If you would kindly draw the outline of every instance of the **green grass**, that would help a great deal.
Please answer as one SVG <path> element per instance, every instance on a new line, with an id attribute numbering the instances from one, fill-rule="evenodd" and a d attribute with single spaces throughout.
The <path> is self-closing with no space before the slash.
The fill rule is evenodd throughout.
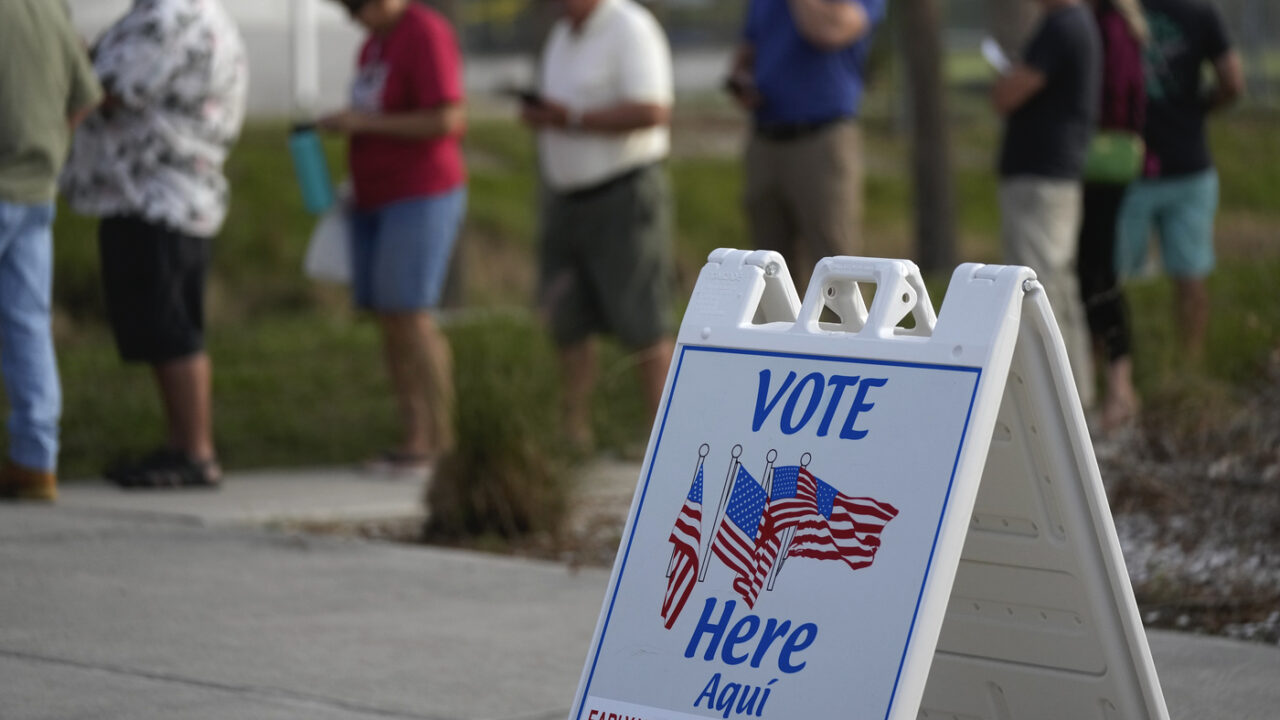
<path id="1" fill-rule="evenodd" d="M 474 231 L 519 244 L 523 248 L 532 248 L 533 229 L 536 225 L 537 172 L 535 155 L 529 132 L 511 122 L 472 122 L 468 132 L 467 144 L 470 173 L 468 227 Z"/>
<path id="2" fill-rule="evenodd" d="M 1280 349 L 1280 304 L 1277 300 L 1277 289 L 1280 285 L 1280 261 L 1273 257 L 1263 261 L 1252 262 L 1244 258 L 1227 258 L 1209 278 L 1211 315 L 1202 372 L 1211 378 L 1245 390 L 1259 377 L 1271 352 Z M 1140 390 L 1148 394 L 1179 383 L 1187 373 L 1198 374 L 1179 351 L 1177 327 L 1173 317 L 1173 286 L 1167 278 L 1159 277 L 1135 281 L 1126 287 L 1127 297 L 1134 319 L 1135 367 Z"/>
<path id="3" fill-rule="evenodd" d="M 302 210 L 280 124 L 252 124 L 228 162 L 234 197 L 226 227 L 217 241 L 210 292 L 209 342 L 215 369 L 215 426 L 220 450 L 230 468 L 353 462 L 390 444 L 396 432 L 376 329 L 349 309 L 345 290 L 315 285 L 302 276 L 299 265 L 314 220 Z M 471 182 L 468 219 L 463 241 L 470 257 L 468 305 L 510 310 L 523 319 L 517 328 L 495 325 L 490 315 L 456 317 L 446 329 L 459 344 L 458 388 L 492 384 L 495 392 L 476 402 L 493 403 L 505 393 L 545 425 L 553 377 L 534 394 L 506 391 L 528 381 L 472 352 L 531 358 L 530 371 L 552 374 L 549 348 L 530 343 L 533 252 L 537 192 L 534 148 L 528 133 L 510 120 L 474 120 L 467 141 Z M 1212 277 L 1213 316 L 1204 376 L 1235 393 L 1247 392 L 1268 354 L 1280 345 L 1280 252 L 1273 243 L 1280 220 L 1280 167 L 1269 159 L 1280 156 L 1280 126 L 1276 112 L 1243 109 L 1215 119 L 1210 127 L 1222 179 L 1221 267 Z M 91 476 L 121 452 L 144 450 L 161 439 L 160 409 L 148 369 L 120 364 L 103 320 L 94 222 L 62 210 L 56 224 L 56 332 L 65 393 L 62 466 L 65 477 Z M 701 154 L 673 159 L 680 288 L 676 307 L 682 307 L 707 253 L 718 246 L 746 245 L 739 157 Z M 957 96 L 953 146 L 960 260 L 999 261 L 995 180 L 990 171 L 998 129 L 973 96 Z M 867 120 L 866 251 L 873 256 L 910 256 L 911 197 L 907 142 L 878 115 Z M 1177 354 L 1169 282 L 1158 277 L 1130 285 L 1139 384 L 1145 393 L 1159 393 L 1183 380 L 1187 369 Z M 631 358 L 619 347 L 606 343 L 594 411 L 599 442 L 619 452 L 634 452 L 643 444 L 646 422 Z M 698 121 L 678 118 L 676 133 L 698 133 Z M 935 304 L 942 299 L 946 273 L 929 284 Z M 336 175 L 342 164 L 340 146 L 326 144 Z M 714 104 L 704 104 L 694 114 L 715 112 Z M 1252 233 L 1249 243 L 1235 240 L 1238 233 Z M 703 132 L 725 132 L 722 121 Z M 872 106 L 891 107 L 882 96 Z"/>
<path id="4" fill-rule="evenodd" d="M 730 242 L 745 241 L 747 229 L 740 207 L 742 187 L 737 158 L 709 157 L 676 159 L 671 166 L 676 204 L 675 214 L 678 231 L 681 277 L 692 283 L 710 252 Z"/>
<path id="5" fill-rule="evenodd" d="M 377 335 L 371 325 L 316 313 L 298 314 L 275 312 L 247 322 L 216 325 L 209 334 L 209 350 L 214 360 L 216 438 L 226 464 L 232 467 L 348 463 L 389 443 L 394 434 L 392 403 L 384 376 Z M 58 345 L 64 385 L 62 472 L 69 477 L 92 475 L 119 454 L 147 451 L 162 439 L 161 411 L 149 369 L 119 363 L 107 332 L 95 326 Z"/>
<path id="6" fill-rule="evenodd" d="M 1210 121 L 1210 142 L 1220 177 L 1221 208 L 1224 214 L 1251 213 L 1273 220 L 1280 219 L 1280 163 L 1274 159 L 1280 158 L 1280 133 L 1277 129 L 1277 120 L 1280 113 L 1253 108 L 1228 110 L 1225 115 Z"/>

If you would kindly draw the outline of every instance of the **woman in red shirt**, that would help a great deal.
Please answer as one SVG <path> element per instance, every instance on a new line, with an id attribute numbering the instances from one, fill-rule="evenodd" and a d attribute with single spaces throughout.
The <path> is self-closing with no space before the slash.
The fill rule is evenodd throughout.
<path id="1" fill-rule="evenodd" d="M 442 293 L 452 252 L 466 207 L 466 178 L 460 143 L 465 124 L 460 53 L 454 33 L 445 18 L 423 5 L 405 0 L 341 0 L 353 18 L 370 32 L 360 51 L 349 108 L 320 119 L 320 128 L 347 135 L 354 204 L 351 215 L 353 291 L 356 304 L 375 313 L 383 337 L 384 353 L 401 415 L 403 434 L 401 443 L 375 460 L 378 468 L 397 471 L 419 471 L 453 445 L 453 389 L 451 348 L 432 315 Z"/>

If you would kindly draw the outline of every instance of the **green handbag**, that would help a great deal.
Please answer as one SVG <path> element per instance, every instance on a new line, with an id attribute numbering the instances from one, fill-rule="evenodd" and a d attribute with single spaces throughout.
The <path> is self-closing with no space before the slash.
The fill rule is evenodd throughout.
<path id="1" fill-rule="evenodd" d="M 1092 139 L 1088 148 L 1083 171 L 1083 179 L 1088 182 L 1113 183 L 1127 183 L 1137 178 L 1141 172 L 1145 149 L 1142 138 L 1134 132 L 1119 130 L 1106 130 L 1097 132 Z"/>

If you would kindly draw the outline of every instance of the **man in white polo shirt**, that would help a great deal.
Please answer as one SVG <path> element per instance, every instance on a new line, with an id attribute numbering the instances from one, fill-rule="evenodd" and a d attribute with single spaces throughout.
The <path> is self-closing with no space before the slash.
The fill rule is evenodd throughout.
<path id="1" fill-rule="evenodd" d="M 595 333 L 610 332 L 634 352 L 651 414 L 657 409 L 672 353 L 671 290 L 672 277 L 671 202 L 668 180 L 662 162 L 670 147 L 668 126 L 673 96 L 670 51 L 664 32 L 651 14 L 633 0 L 559 0 L 562 16 L 553 28 L 543 54 L 538 97 L 524 102 L 521 119 L 538 133 L 540 161 L 545 189 L 540 226 L 540 303 L 557 346 L 564 383 L 564 417 L 569 438 L 583 451 L 591 446 L 590 399 L 596 376 Z"/>

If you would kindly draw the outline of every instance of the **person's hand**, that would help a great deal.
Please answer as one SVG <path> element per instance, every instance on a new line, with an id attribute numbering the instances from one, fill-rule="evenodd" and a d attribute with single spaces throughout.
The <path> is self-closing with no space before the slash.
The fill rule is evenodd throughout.
<path id="1" fill-rule="evenodd" d="M 568 108 L 563 104 L 543 98 L 541 102 L 536 104 L 526 103 L 522 105 L 520 120 L 533 129 L 537 130 L 549 128 L 563 128 L 568 126 L 569 114 Z"/>
<path id="2" fill-rule="evenodd" d="M 350 135 L 364 131 L 367 126 L 368 115 L 364 112 L 348 108 L 322 117 L 317 120 L 317 126 L 321 129 L 326 131 L 344 135 Z"/>
<path id="3" fill-rule="evenodd" d="M 762 98 L 754 83 L 754 79 L 749 71 L 739 70 L 728 77 L 725 82 L 725 89 L 739 106 L 748 111 L 753 111 L 760 106 Z"/>

